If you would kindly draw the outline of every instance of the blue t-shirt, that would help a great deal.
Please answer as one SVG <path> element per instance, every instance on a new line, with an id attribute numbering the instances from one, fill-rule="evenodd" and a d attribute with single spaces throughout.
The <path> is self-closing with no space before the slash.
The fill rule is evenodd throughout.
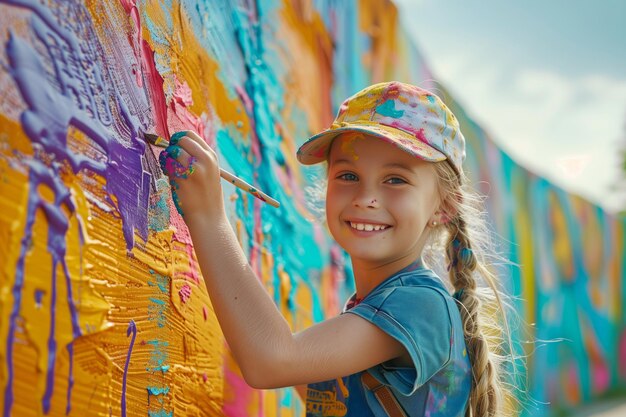
<path id="1" fill-rule="evenodd" d="M 409 353 L 413 363 L 413 367 L 396 367 L 383 363 L 370 368 L 369 372 L 380 382 L 389 387 L 409 417 L 464 417 L 471 386 L 471 366 L 467 353 L 459 310 L 440 278 L 432 271 L 417 264 L 413 264 L 388 278 L 372 290 L 359 304 L 348 310 L 344 308 L 343 314 L 355 314 L 369 321 L 402 343 Z M 387 416 L 373 393 L 363 386 L 361 372 L 341 378 L 307 385 L 306 417 L 378 417 Z"/>

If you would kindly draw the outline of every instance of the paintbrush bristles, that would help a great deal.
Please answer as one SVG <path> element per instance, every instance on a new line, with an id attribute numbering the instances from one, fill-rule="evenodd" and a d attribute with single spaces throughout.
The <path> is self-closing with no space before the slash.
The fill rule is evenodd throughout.
<path id="1" fill-rule="evenodd" d="M 152 144 L 153 145 L 160 147 L 165 148 L 169 145 L 169 142 L 165 139 L 155 134 L 147 133 L 144 134 L 144 135 L 148 142 Z"/>

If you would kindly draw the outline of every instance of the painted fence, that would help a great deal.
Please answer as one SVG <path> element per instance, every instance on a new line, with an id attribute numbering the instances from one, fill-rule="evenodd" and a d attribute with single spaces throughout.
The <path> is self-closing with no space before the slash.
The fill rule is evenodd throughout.
<path id="1" fill-rule="evenodd" d="M 624 222 L 522 168 L 504 154 L 433 79 L 432 73 L 400 24 L 394 4 L 378 0 L 240 0 L 78 1 L 0 0 L 0 403 L 3 415 L 296 416 L 305 410 L 292 389 L 259 392 L 246 386 L 225 346 L 204 287 L 187 230 L 171 202 L 168 184 L 157 166 L 158 150 L 143 142 L 146 131 L 166 136 L 180 129 L 196 129 L 219 153 L 223 166 L 277 198 L 283 205 L 277 210 L 225 185 L 230 218 L 255 271 L 296 331 L 337 312 L 351 288 L 349 264 L 318 221 L 305 192 L 319 173 L 299 166 L 294 158 L 297 145 L 329 123 L 342 99 L 374 81 L 398 79 L 442 92 L 461 122 L 470 147 L 466 166 L 475 181 L 489 182 L 489 210 L 496 230 L 508 241 L 507 254 L 523 267 L 508 270 L 506 284 L 526 301 L 518 303 L 522 316 L 534 325 L 535 339 L 567 339 L 538 347 L 529 360 L 530 395 L 553 405 L 535 407 L 524 414 L 545 416 L 623 387 L 626 379 L 626 337 L 624 322 Z"/>

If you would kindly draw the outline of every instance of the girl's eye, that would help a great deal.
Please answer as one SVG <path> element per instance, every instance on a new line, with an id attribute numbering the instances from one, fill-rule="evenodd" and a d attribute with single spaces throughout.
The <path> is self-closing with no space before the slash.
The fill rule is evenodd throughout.
<path id="1" fill-rule="evenodd" d="M 351 173 L 344 173 L 340 175 L 336 178 L 341 179 L 347 181 L 354 181 L 358 180 L 358 178 L 355 174 Z"/>
<path id="2" fill-rule="evenodd" d="M 407 183 L 404 179 L 397 177 L 393 177 L 388 179 L 384 182 L 391 184 L 403 184 Z"/>

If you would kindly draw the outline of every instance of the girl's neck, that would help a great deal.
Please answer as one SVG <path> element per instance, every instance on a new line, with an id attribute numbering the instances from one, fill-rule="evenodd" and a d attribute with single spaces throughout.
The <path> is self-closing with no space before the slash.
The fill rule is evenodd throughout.
<path id="1" fill-rule="evenodd" d="M 361 299 L 368 295 L 372 290 L 382 282 L 391 276 L 403 270 L 412 267 L 420 267 L 424 265 L 421 257 L 414 259 L 400 259 L 384 264 L 372 264 L 352 261 L 357 298 Z"/>

